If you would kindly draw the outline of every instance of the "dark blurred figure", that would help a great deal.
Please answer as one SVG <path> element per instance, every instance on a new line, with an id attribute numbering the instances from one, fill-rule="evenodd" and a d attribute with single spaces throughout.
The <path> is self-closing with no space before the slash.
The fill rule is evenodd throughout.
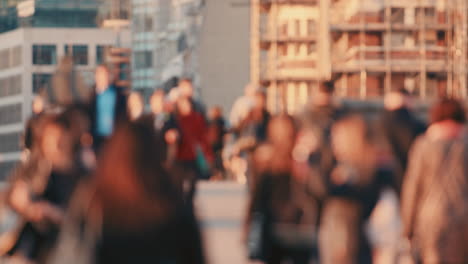
<path id="1" fill-rule="evenodd" d="M 127 264 L 134 263 L 158 263 L 203 264 L 204 260 L 200 234 L 196 220 L 191 212 L 184 204 L 181 196 L 172 182 L 171 177 L 163 165 L 163 154 L 160 147 L 163 142 L 155 138 L 153 128 L 144 123 L 122 124 L 104 148 L 93 180 L 80 186 L 73 200 L 73 206 L 63 228 L 59 245 L 49 263 L 55 264 L 64 263 Z"/>
<path id="2" fill-rule="evenodd" d="M 468 256 L 466 248 L 468 236 L 468 143 L 465 124 L 466 120 L 465 110 L 459 101 L 448 99 L 444 99 L 434 105 L 430 113 L 430 120 L 431 124 L 425 134 L 416 140 L 409 155 L 408 170 L 403 184 L 402 203 L 403 235 L 409 239 L 412 248 L 420 263 L 468 263 Z"/>
<path id="3" fill-rule="evenodd" d="M 252 135 L 255 139 L 255 144 L 260 144 L 267 140 L 267 136 L 268 124 L 270 120 L 271 116 L 266 107 L 266 94 L 262 91 L 257 91 L 254 96 L 254 106 L 244 121 L 242 121 L 239 127 L 240 132 L 241 136 L 246 136 Z"/>
<path id="4" fill-rule="evenodd" d="M 44 264 L 50 250 L 55 244 L 65 211 L 67 210 L 70 198 L 77 184 L 86 173 L 80 161 L 81 136 L 89 130 L 89 122 L 87 122 L 87 113 L 78 109 L 74 109 L 55 116 L 47 117 L 42 126 L 42 134 L 37 142 L 41 157 L 35 170 L 18 176 L 14 181 L 9 198 L 11 206 L 22 217 L 24 224 L 19 234 L 18 241 L 9 253 L 15 256 L 22 256 L 32 261 Z"/>
<path id="5" fill-rule="evenodd" d="M 320 245 L 320 253 L 321 263 L 327 264 L 342 263 L 354 263 L 359 264 L 372 263 L 372 251 L 365 230 L 366 224 L 380 197 L 381 192 L 387 187 L 394 187 L 392 164 L 384 147 L 379 141 L 374 127 L 360 115 L 350 115 L 339 120 L 332 126 L 331 133 L 332 150 L 335 160 L 335 165 L 328 179 L 328 195 L 323 205 L 321 218 Z"/>
<path id="6" fill-rule="evenodd" d="M 322 130 L 322 134 L 323 133 L 328 135 L 331 126 L 335 120 L 336 120 L 345 113 L 345 110 L 334 101 L 334 92 L 335 90 L 334 83 L 331 81 L 320 82 L 317 92 L 312 96 L 311 101 L 307 107 L 301 118 L 301 127 Z"/>
<path id="7" fill-rule="evenodd" d="M 251 199 L 247 220 L 247 239 L 250 258 L 264 261 L 269 264 L 279 264 L 283 263 L 306 264 L 317 254 L 316 245 L 319 204 L 318 200 L 308 192 L 302 175 L 293 169 L 296 162 L 293 158 L 293 150 L 296 142 L 297 130 L 295 122 L 290 116 L 283 116 L 273 117 L 268 127 L 268 141 L 263 145 L 258 147 L 254 154 L 254 159 L 257 164 L 258 171 L 257 180 Z"/>
<path id="8" fill-rule="evenodd" d="M 201 114 L 206 121 L 207 117 L 206 109 L 203 103 L 194 97 L 195 93 L 192 80 L 187 78 L 184 79 L 180 79 L 178 87 L 179 95 L 182 98 L 188 99 L 192 105 L 193 109 L 197 112 Z"/>
<path id="9" fill-rule="evenodd" d="M 304 113 L 300 117 L 301 124 L 300 137 L 301 142 L 300 146 L 297 150 L 297 154 L 308 161 L 310 168 L 313 172 L 314 177 L 309 177 L 311 181 L 309 184 L 312 188 L 317 184 L 316 181 L 323 182 L 328 178 L 334 165 L 334 156 L 331 149 L 331 128 L 338 119 L 345 115 L 347 110 L 336 102 L 334 98 L 334 84 L 331 80 L 319 83 L 319 88 L 312 98 Z"/>
<path id="10" fill-rule="evenodd" d="M 166 149 L 165 154 L 166 152 L 166 166 L 168 167 L 172 166 L 175 159 L 176 152 L 177 148 L 177 141 L 179 133 L 178 130 L 178 126 L 173 113 L 172 113 L 168 103 L 165 98 L 165 92 L 161 89 L 157 89 L 150 98 L 150 102 L 151 112 L 140 117 L 140 121 L 144 122 L 153 127 L 157 137 L 165 142 L 164 146 Z"/>
<path id="11" fill-rule="evenodd" d="M 214 107 L 209 110 L 209 126 L 208 135 L 210 144 L 215 157 L 213 169 L 213 179 L 223 179 L 224 169 L 222 153 L 224 146 L 224 140 L 226 133 L 226 123 L 223 117 L 222 109 L 219 105 Z"/>
<path id="12" fill-rule="evenodd" d="M 210 164 L 213 160 L 213 155 L 207 138 L 208 128 L 206 122 L 202 115 L 194 110 L 193 106 L 187 98 L 179 98 L 176 104 L 176 119 L 179 129 L 180 135 L 177 156 L 177 167 L 182 168 L 187 177 L 188 177 L 186 195 L 187 201 L 191 203 L 195 194 L 197 180 L 204 179 L 208 179 L 210 176 Z"/>
<path id="13" fill-rule="evenodd" d="M 426 127 L 423 122 L 417 119 L 410 109 L 411 105 L 411 97 L 407 90 L 400 90 L 389 93 L 385 98 L 385 110 L 380 120 L 381 132 L 382 134 L 388 142 L 393 152 L 400 167 L 400 171 L 396 176 L 400 186 L 397 191 L 400 193 L 403 176 L 406 170 L 407 166 L 408 152 L 415 139 L 420 135 L 425 132 Z"/>
<path id="14" fill-rule="evenodd" d="M 107 138 L 112 134 L 119 122 L 121 122 L 129 119 L 127 109 L 127 97 L 123 88 L 115 86 L 113 83 L 115 78 L 109 68 L 103 64 L 97 67 L 95 74 L 95 95 L 91 103 L 91 109 L 90 113 L 91 119 L 91 129 L 93 137 L 93 143 L 96 150 L 100 149 Z"/>

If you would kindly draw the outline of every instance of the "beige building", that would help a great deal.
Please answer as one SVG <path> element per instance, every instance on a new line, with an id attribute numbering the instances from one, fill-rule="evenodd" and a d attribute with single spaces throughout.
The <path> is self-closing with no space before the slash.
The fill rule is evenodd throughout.
<path id="1" fill-rule="evenodd" d="M 381 98 L 384 93 L 401 88 L 406 88 L 424 99 L 434 98 L 440 95 L 467 96 L 466 83 L 467 37 L 468 31 L 467 4 L 466 0 L 288 0 L 281 1 L 270 0 L 252 0 L 251 47 L 251 79 L 268 88 L 269 108 L 274 111 L 286 111 L 292 113 L 300 109 L 321 79 L 332 79 L 336 81 L 337 94 L 343 97 L 363 99 Z"/>

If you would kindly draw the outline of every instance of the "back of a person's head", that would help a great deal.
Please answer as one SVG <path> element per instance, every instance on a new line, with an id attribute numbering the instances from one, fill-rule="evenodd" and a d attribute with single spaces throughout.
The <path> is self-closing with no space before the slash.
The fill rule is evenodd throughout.
<path id="1" fill-rule="evenodd" d="M 116 225 L 126 225 L 130 228 L 138 228 L 138 223 L 150 224 L 149 222 L 163 219 L 167 217 L 172 207 L 176 206 L 178 197 L 167 170 L 163 166 L 164 158 L 163 149 L 163 142 L 155 137 L 155 132 L 151 125 L 141 122 L 121 124 L 104 149 L 98 162 L 96 173 L 96 179 L 99 193 L 106 213 L 113 215 Z M 125 214 L 122 210 L 128 210 Z"/>
<path id="2" fill-rule="evenodd" d="M 333 99 L 333 95 L 335 90 L 334 82 L 332 81 L 324 81 L 319 83 L 317 91 L 313 96 L 312 94 L 312 105 L 315 106 L 327 106 L 331 104 L 332 104 Z"/>
<path id="3" fill-rule="evenodd" d="M 453 121 L 461 124 L 466 122 L 466 113 L 464 108 L 460 101 L 453 99 L 445 98 L 442 99 L 433 106 L 430 112 L 430 123 L 432 124 L 445 121 Z"/>
<path id="4" fill-rule="evenodd" d="M 335 86 L 333 81 L 324 81 L 319 83 L 319 92 L 330 95 L 334 95 L 333 94 L 335 90 Z"/>
<path id="5" fill-rule="evenodd" d="M 269 121 L 268 128 L 268 138 L 271 143 L 276 144 L 281 144 L 292 145 L 294 142 L 298 132 L 298 127 L 295 119 L 291 116 L 287 114 L 281 114 L 276 116 L 275 116 Z"/>

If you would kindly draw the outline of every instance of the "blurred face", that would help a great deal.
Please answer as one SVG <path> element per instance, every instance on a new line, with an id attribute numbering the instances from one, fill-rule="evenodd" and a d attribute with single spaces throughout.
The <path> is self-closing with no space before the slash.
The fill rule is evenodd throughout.
<path id="1" fill-rule="evenodd" d="M 211 108 L 208 114 L 210 119 L 214 120 L 215 119 L 220 118 L 222 116 L 222 112 L 220 108 L 218 107 L 213 107 L 215 108 Z"/>
<path id="2" fill-rule="evenodd" d="M 255 106 L 257 109 L 261 109 L 266 108 L 266 98 L 262 95 L 256 95 L 255 98 Z"/>
<path id="3" fill-rule="evenodd" d="M 42 98 L 38 96 L 36 97 L 35 97 L 33 101 L 32 108 L 34 114 L 38 114 L 42 112 L 43 112 L 44 108 L 44 102 Z"/>
<path id="4" fill-rule="evenodd" d="M 54 168 L 59 169 L 66 169 L 70 167 L 73 161 L 72 158 L 73 150 L 72 141 L 72 137 L 70 133 L 68 133 L 62 128 L 54 124 L 48 124 L 44 129 L 44 137 L 42 141 L 42 149 L 44 156 L 44 158 L 50 162 Z"/>
<path id="5" fill-rule="evenodd" d="M 194 93 L 194 89 L 192 83 L 188 81 L 182 81 L 179 86 L 179 88 L 181 96 L 189 98 L 193 97 Z"/>
<path id="6" fill-rule="evenodd" d="M 365 141 L 364 137 L 365 131 L 365 127 L 361 120 L 347 120 L 341 123 L 339 123 L 333 126 L 331 135 L 332 141 L 332 148 L 337 160 L 342 161 L 349 161 L 359 157 L 364 149 Z"/>
<path id="7" fill-rule="evenodd" d="M 185 99 L 184 99 L 177 101 L 178 110 L 181 115 L 189 115 L 192 111 L 192 106 L 189 100 Z"/>
<path id="8" fill-rule="evenodd" d="M 110 81 L 110 74 L 108 69 L 102 66 L 101 66 L 97 68 L 95 73 L 96 91 L 97 93 L 101 93 L 105 91 L 109 87 Z"/>
<path id="9" fill-rule="evenodd" d="M 281 118 L 277 118 L 272 120 L 268 128 L 268 134 L 270 142 L 275 145 L 280 145 L 286 147 L 291 147 L 294 145 L 295 137 L 295 130 L 293 126 L 289 120 Z"/>
<path id="10" fill-rule="evenodd" d="M 401 108 L 405 106 L 407 101 L 405 97 L 401 94 L 395 92 L 391 92 L 385 96 L 384 103 L 386 109 L 389 110 L 396 110 Z"/>
<path id="11" fill-rule="evenodd" d="M 165 105 L 164 99 L 164 95 L 162 94 L 154 94 L 151 98 L 150 103 L 152 112 L 156 114 L 157 113 L 162 113 L 164 110 L 164 103 Z"/>
<path id="12" fill-rule="evenodd" d="M 129 113 L 132 120 L 134 120 L 136 119 L 143 113 L 144 107 L 142 99 L 138 94 L 133 93 L 129 95 L 128 102 Z"/>

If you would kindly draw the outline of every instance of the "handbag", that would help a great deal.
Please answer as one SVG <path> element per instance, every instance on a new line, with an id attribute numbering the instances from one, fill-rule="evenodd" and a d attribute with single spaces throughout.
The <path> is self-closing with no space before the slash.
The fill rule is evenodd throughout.
<path id="1" fill-rule="evenodd" d="M 261 260 L 261 261 L 265 260 L 266 255 L 265 244 L 267 238 L 266 233 L 266 216 L 260 212 L 256 212 L 252 214 L 252 219 L 250 223 L 250 227 L 247 238 L 247 243 L 248 255 L 250 260 Z"/>
<path id="2" fill-rule="evenodd" d="M 202 176 L 202 179 L 208 179 L 210 176 L 210 166 L 206 158 L 201 146 L 198 143 L 195 147 L 196 161 L 197 166 Z"/>

